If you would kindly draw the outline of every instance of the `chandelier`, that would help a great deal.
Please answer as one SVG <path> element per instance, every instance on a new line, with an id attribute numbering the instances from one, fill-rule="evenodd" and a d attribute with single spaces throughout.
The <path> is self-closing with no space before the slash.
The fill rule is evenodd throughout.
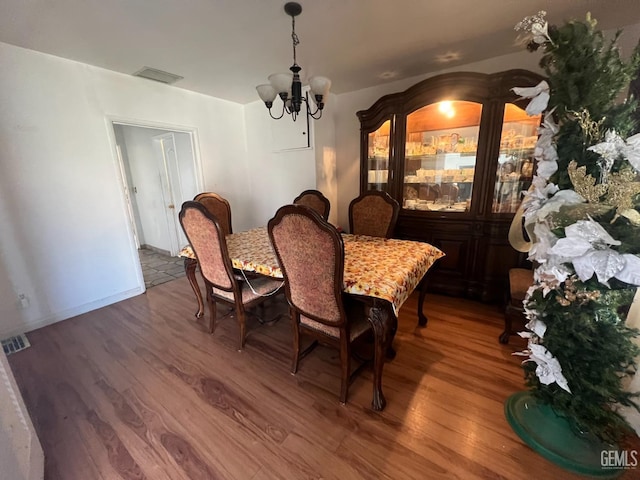
<path id="1" fill-rule="evenodd" d="M 296 53 L 296 46 L 300 43 L 295 30 L 295 17 L 301 13 L 302 9 L 301 4 L 294 2 L 289 2 L 284 5 L 284 10 L 292 19 L 293 64 L 290 68 L 292 73 L 273 73 L 268 78 L 270 83 L 257 86 L 256 90 L 268 109 L 271 117 L 279 120 L 286 113 L 292 116 L 294 122 L 301 111 L 302 104 L 304 103 L 307 115 L 315 119 L 321 118 L 325 98 L 329 92 L 331 81 L 327 77 L 315 76 L 309 78 L 309 86 L 315 109 L 310 104 L 308 95 L 302 93 L 302 85 L 299 74 L 301 67 L 297 64 Z M 282 111 L 279 116 L 274 116 L 272 112 L 273 102 L 277 95 L 282 99 Z"/>

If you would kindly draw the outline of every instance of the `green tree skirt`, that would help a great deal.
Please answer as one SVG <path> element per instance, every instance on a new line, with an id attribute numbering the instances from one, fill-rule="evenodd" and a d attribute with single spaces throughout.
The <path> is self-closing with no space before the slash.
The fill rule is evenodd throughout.
<path id="1" fill-rule="evenodd" d="M 505 415 L 511 427 L 522 440 L 534 450 L 545 458 L 565 469 L 579 474 L 604 479 L 616 478 L 623 473 L 624 468 L 602 467 L 602 451 L 618 451 L 618 447 L 603 443 L 593 435 L 581 434 L 574 429 L 566 418 L 558 416 L 548 405 L 540 403 L 529 391 L 514 393 L 505 401 Z"/>

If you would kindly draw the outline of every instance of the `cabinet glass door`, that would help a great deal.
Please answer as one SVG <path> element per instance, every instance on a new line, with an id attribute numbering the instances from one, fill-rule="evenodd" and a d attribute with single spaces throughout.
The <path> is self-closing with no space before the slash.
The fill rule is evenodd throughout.
<path id="1" fill-rule="evenodd" d="M 441 101 L 418 109 L 407 116 L 403 195 L 403 205 L 405 209 L 429 211 L 464 212 L 470 210 L 476 163 L 476 155 L 480 123 L 482 112 L 482 104 L 468 101 Z"/>
<path id="2" fill-rule="evenodd" d="M 534 160 L 533 155 L 535 145 L 537 141 L 537 129 L 540 124 L 541 116 L 528 116 L 525 110 L 513 104 L 507 103 L 505 107 L 502 128 L 500 150 L 496 172 L 492 209 L 492 213 L 515 213 L 522 201 L 522 193 L 530 187 L 533 175 Z"/>
<path id="3" fill-rule="evenodd" d="M 373 190 L 388 191 L 390 148 L 390 129 L 391 121 L 387 120 L 376 130 L 368 134 L 368 143 L 367 180 L 367 190 Z"/>

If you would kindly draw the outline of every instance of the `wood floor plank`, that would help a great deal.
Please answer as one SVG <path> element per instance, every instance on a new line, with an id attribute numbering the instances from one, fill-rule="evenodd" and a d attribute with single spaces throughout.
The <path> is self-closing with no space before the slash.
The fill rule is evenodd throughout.
<path id="1" fill-rule="evenodd" d="M 100 370 L 99 366 L 91 360 L 85 346 L 75 342 L 67 342 L 67 335 L 59 335 L 61 332 L 53 332 L 53 338 L 65 342 L 66 347 L 63 352 L 66 361 L 65 370 L 71 373 L 73 378 L 80 379 L 83 385 L 92 385 L 97 388 L 92 389 L 93 401 L 103 416 L 103 420 L 129 449 L 131 455 L 138 464 L 154 465 L 151 471 L 147 472 L 147 477 L 156 480 L 177 480 L 188 477 L 181 474 L 179 470 L 175 468 L 164 448 L 158 442 L 154 442 L 154 433 L 149 430 L 138 412 L 115 386 L 110 383 L 109 376 Z M 118 372 L 117 378 L 122 378 L 121 372 Z M 86 335 L 78 338 L 88 339 Z M 98 346 L 93 352 L 100 351 Z M 96 419 L 92 418 L 92 422 L 96 423 Z M 107 362 L 101 362 L 102 366 Z"/>
<path id="2" fill-rule="evenodd" d="M 215 355 L 215 361 L 224 364 L 237 362 L 238 356 L 242 356 L 243 364 L 237 364 L 240 375 L 226 380 L 226 386 L 241 391 L 241 395 L 250 398 L 252 403 L 259 406 L 260 415 L 253 411 L 255 416 L 268 418 L 272 413 L 278 420 L 261 421 L 262 425 L 259 429 L 279 443 L 294 426 L 306 425 L 309 419 L 308 414 L 300 415 L 300 408 L 315 401 L 315 396 L 310 396 L 302 402 L 298 402 L 294 405 L 288 405 L 293 400 L 297 400 L 299 396 L 285 396 L 286 389 L 296 384 L 296 377 L 287 374 L 289 366 L 287 362 L 278 364 L 273 368 L 251 354 L 263 350 L 261 343 L 252 338 L 252 342 L 245 352 L 237 352 L 235 338 L 230 344 L 232 348 L 207 351 L 212 346 L 211 337 L 196 337 L 189 331 L 184 340 L 202 339 L 205 344 L 191 343 L 188 349 L 177 347 L 171 356 L 172 366 L 168 364 L 148 350 L 140 350 L 141 356 L 147 358 L 159 368 L 167 370 L 193 388 L 204 401 L 220 406 L 220 398 L 225 396 L 223 385 L 217 379 L 204 377 L 204 370 L 211 368 L 211 355 Z M 332 443 L 335 449 L 345 434 L 341 429 L 328 424 L 320 433 L 315 429 L 305 429 L 307 435 L 320 437 L 325 442 L 332 437 L 332 432 L 337 432 Z M 287 325 L 280 329 L 287 333 L 284 340 L 289 349 L 291 342 Z M 337 387 L 339 384 L 339 365 L 336 358 L 335 375 Z M 243 408 L 245 414 L 240 418 L 245 419 L 246 413 L 256 409 L 246 404 Z M 284 356 L 282 347 L 277 358 L 289 359 L 289 350 Z M 193 349 L 201 350 L 207 355 L 192 355 Z M 253 391 L 247 391 L 242 384 L 250 384 Z M 235 403 L 222 399 L 224 405 Z M 264 327 L 272 334 L 275 330 Z M 337 393 L 331 392 L 329 396 L 334 397 Z M 177 337 L 165 339 L 176 341 Z M 175 331 L 184 332 L 184 327 Z M 231 418 L 236 418 L 232 411 Z M 168 323 L 175 323 L 168 319 Z M 247 367 L 241 368 L 244 363 Z"/>
<path id="3" fill-rule="evenodd" d="M 246 417 L 235 407 L 208 401 L 196 379 L 191 379 L 173 366 L 166 363 L 157 355 L 144 346 L 139 345 L 130 350 L 128 346 L 123 346 L 124 361 L 137 386 L 133 387 L 139 411 L 155 412 L 169 428 L 155 428 L 155 436 L 174 459 L 180 468 L 184 470 L 188 479 L 197 472 L 212 475 L 212 478 L 229 478 L 228 467 L 233 472 L 241 472 L 244 478 L 252 476 L 259 467 L 251 458 L 238 458 L 234 453 L 251 441 L 245 434 L 252 429 L 239 430 L 238 425 Z M 174 454 L 181 450 L 185 456 L 183 460 Z M 202 469 L 203 464 L 207 464 L 209 469 Z M 211 444 L 217 448 L 210 449 Z M 237 415 L 233 415 L 234 407 Z"/>
<path id="4" fill-rule="evenodd" d="M 40 342 L 42 330 L 31 335 L 31 340 L 40 345 L 38 349 L 28 349 L 23 356 L 29 362 L 18 366 L 12 366 L 45 454 L 45 479 L 87 478 L 106 479 L 112 470 L 107 466 L 98 464 L 92 455 L 79 426 L 84 421 L 81 417 L 69 414 L 68 408 L 57 391 L 56 386 L 61 370 L 56 368 L 59 364 L 52 364 L 51 359 L 56 358 L 60 350 L 59 346 L 47 337 L 45 341 Z"/>
<path id="5" fill-rule="evenodd" d="M 45 451 L 46 479 L 141 479 L 168 480 L 199 479 L 279 480 L 315 478 L 340 479 L 565 479 L 577 478 L 537 455 L 517 437 L 504 419 L 504 399 L 525 387 L 519 359 L 511 354 L 525 346 L 524 340 L 514 337 L 508 346 L 497 343 L 502 329 L 502 311 L 496 306 L 429 294 L 424 309 L 429 318 L 427 327 L 417 327 L 417 295 L 412 296 L 401 309 L 395 342 L 396 358 L 384 365 L 383 386 L 388 405 L 382 413 L 371 410 L 372 371 L 365 368 L 350 386 L 348 405 L 339 405 L 340 372 L 338 351 L 321 346 L 301 361 L 297 375 L 290 375 L 291 325 L 287 319 L 265 326 L 250 318 L 246 349 L 237 352 L 238 328 L 233 314 L 220 319 L 215 335 L 206 334 L 206 320 L 193 318 L 194 299 L 186 278 L 156 286 L 143 295 L 28 333 L 32 347 L 8 357 Z M 276 299 L 266 308 L 266 318 L 288 309 Z M 637 470 L 624 472 L 622 480 L 637 478 Z"/>
<path id="6" fill-rule="evenodd" d="M 25 368 L 21 388 L 29 403 L 29 411 L 45 455 L 45 480 L 61 480 L 73 478 L 90 478 L 99 480 L 105 478 L 100 470 L 91 457 L 84 443 L 73 422 L 69 421 L 53 400 L 48 388 L 47 389 L 39 379 L 37 387 L 31 386 L 26 378 L 42 379 L 38 375 L 31 375 L 35 372 Z M 29 391 L 37 392 L 37 398 L 30 397 Z M 48 452 L 55 452 L 55 454 L 48 454 Z"/>

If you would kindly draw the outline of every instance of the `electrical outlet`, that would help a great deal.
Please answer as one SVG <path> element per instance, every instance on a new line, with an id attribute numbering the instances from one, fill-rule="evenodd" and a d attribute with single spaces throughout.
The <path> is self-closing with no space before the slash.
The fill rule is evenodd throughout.
<path id="1" fill-rule="evenodd" d="M 18 306 L 23 309 L 29 307 L 30 304 L 29 299 L 26 294 L 19 294 L 18 297 Z"/>

